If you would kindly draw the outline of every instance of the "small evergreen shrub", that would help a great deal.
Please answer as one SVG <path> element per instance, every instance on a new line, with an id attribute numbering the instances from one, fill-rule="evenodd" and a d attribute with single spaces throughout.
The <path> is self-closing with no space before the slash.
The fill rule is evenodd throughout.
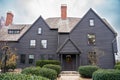
<path id="1" fill-rule="evenodd" d="M 38 66 L 42 67 L 47 64 L 49 64 L 60 65 L 60 61 L 54 60 L 37 60 L 36 62 L 36 66 Z"/>
<path id="2" fill-rule="evenodd" d="M 93 66 L 90 65 L 86 66 L 80 66 L 79 68 L 79 72 L 81 76 L 87 78 L 91 78 L 93 73 L 94 72 L 99 69 L 97 66 Z"/>
<path id="3" fill-rule="evenodd" d="M 99 70 L 94 72 L 92 77 L 93 79 L 94 80 L 120 80 L 120 70 Z"/>
<path id="4" fill-rule="evenodd" d="M 41 76 L 48 78 L 52 80 L 55 80 L 57 77 L 57 72 L 55 70 L 47 68 L 41 68 L 40 73 Z"/>
<path id="5" fill-rule="evenodd" d="M 6 73 L 4 74 L 0 74 L 0 80 L 49 80 L 49 79 L 39 76 L 30 75 L 20 74 Z"/>
<path id="6" fill-rule="evenodd" d="M 115 65 L 115 67 L 113 68 L 120 70 L 120 63 L 119 65 Z"/>
<path id="7" fill-rule="evenodd" d="M 40 74 L 40 69 L 42 68 L 38 67 L 28 67 L 24 69 L 23 69 L 21 73 L 23 74 L 30 75 L 34 75 L 39 76 Z"/>
<path id="8" fill-rule="evenodd" d="M 42 67 L 47 68 L 55 70 L 57 72 L 57 76 L 61 71 L 61 66 L 59 65 L 47 64 Z"/>

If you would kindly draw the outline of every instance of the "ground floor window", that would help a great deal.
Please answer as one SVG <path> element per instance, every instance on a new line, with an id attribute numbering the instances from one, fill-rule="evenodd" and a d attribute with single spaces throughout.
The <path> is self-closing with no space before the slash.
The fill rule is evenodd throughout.
<path id="1" fill-rule="evenodd" d="M 20 57 L 20 63 L 25 64 L 26 60 L 26 55 L 25 54 L 21 54 Z"/>
<path id="2" fill-rule="evenodd" d="M 53 54 L 49 54 L 48 56 L 48 60 L 54 60 L 55 56 Z"/>
<path id="3" fill-rule="evenodd" d="M 41 54 L 40 57 L 41 60 L 45 60 L 46 58 L 46 54 Z"/>
<path id="4" fill-rule="evenodd" d="M 29 64 L 33 64 L 34 60 L 34 55 L 29 55 Z"/>

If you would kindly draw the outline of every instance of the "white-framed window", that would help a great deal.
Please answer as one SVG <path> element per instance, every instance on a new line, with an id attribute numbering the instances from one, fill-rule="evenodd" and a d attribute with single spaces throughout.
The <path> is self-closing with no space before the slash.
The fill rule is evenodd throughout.
<path id="1" fill-rule="evenodd" d="M 30 48 L 35 48 L 36 44 L 36 40 L 30 40 Z"/>
<path id="2" fill-rule="evenodd" d="M 89 22 L 90 26 L 94 26 L 94 19 L 90 19 Z"/>
<path id="3" fill-rule="evenodd" d="M 38 34 L 42 34 L 42 28 L 38 28 Z"/>
<path id="4" fill-rule="evenodd" d="M 33 64 L 34 60 L 34 55 L 29 55 L 29 64 Z"/>
<path id="5" fill-rule="evenodd" d="M 42 49 L 43 48 L 47 48 L 47 40 L 41 40 Z"/>

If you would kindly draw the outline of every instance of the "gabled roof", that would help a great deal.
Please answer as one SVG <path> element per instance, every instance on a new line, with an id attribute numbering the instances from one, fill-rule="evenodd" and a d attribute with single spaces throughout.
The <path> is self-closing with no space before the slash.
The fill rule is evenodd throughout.
<path id="1" fill-rule="evenodd" d="M 80 20 L 80 18 L 77 18 L 69 17 L 65 20 L 63 20 L 59 17 L 53 17 L 55 18 L 50 18 L 46 19 L 47 24 L 49 25 L 51 29 L 58 29 L 58 32 L 61 33 L 69 33 L 75 26 Z"/>
<path id="2" fill-rule="evenodd" d="M 57 53 L 60 53 L 63 48 L 64 50 L 65 44 L 66 46 L 69 41 L 71 45 L 72 43 L 72 47 L 74 47 L 80 54 L 81 52 L 81 51 L 73 41 L 69 38 L 68 37 L 62 45 L 61 43 L 61 46 L 57 49 Z"/>
<path id="3" fill-rule="evenodd" d="M 49 28 L 52 29 L 58 29 L 58 32 L 61 33 L 69 33 L 76 27 L 78 23 L 80 23 L 85 16 L 83 18 L 79 18 L 69 17 L 65 20 L 63 20 L 59 17 L 49 18 L 45 20 L 46 26 L 47 24 Z M 18 41 L 31 27 L 32 26 L 29 24 L 13 24 L 13 25 L 6 27 L 7 26 L 3 26 L 3 28 L 0 28 L 0 41 Z M 91 11 L 97 16 L 98 16 L 99 19 L 106 25 L 108 29 L 112 31 L 116 36 L 117 34 L 117 33 L 107 21 L 107 20 L 101 18 L 91 9 L 89 9 L 89 10 L 85 15 L 89 13 L 89 11 Z M 8 29 L 22 29 L 20 33 L 21 34 L 8 34 Z M 38 19 L 42 18 L 44 20 L 41 16 L 34 22 L 35 23 L 31 25 L 33 25 L 38 21 Z"/>
<path id="4" fill-rule="evenodd" d="M 102 22 L 106 25 L 109 30 L 111 30 L 117 37 L 117 33 L 107 21 L 106 19 L 102 18 L 101 18 L 91 7 L 88 11 L 78 23 L 80 23 L 89 12 L 93 12 Z M 71 30 L 72 31 L 75 27 Z"/>
<path id="5" fill-rule="evenodd" d="M 14 25 L 7 26 L 3 26 L 0 30 L 0 41 L 18 41 L 20 37 L 22 37 L 26 31 L 30 28 L 31 25 L 27 24 L 12 24 Z M 8 34 L 8 29 L 20 29 L 20 31 L 21 29 L 20 34 Z"/>

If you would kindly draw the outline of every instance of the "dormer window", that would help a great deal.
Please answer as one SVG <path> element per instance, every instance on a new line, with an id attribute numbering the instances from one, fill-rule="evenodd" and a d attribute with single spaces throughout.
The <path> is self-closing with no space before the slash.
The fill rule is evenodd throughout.
<path id="1" fill-rule="evenodd" d="M 92 26 L 94 26 L 94 19 L 90 19 L 89 21 L 89 25 Z"/>
<path id="2" fill-rule="evenodd" d="M 42 34 L 42 28 L 38 28 L 38 34 Z"/>
<path id="3" fill-rule="evenodd" d="M 20 30 L 18 29 L 8 29 L 8 34 L 20 34 Z"/>

